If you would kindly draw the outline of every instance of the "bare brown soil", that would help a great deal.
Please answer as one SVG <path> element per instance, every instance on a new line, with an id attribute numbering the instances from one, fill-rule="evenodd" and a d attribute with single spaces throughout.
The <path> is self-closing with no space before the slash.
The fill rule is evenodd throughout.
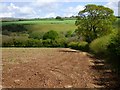
<path id="1" fill-rule="evenodd" d="M 94 79 L 94 76 L 90 73 L 92 73 L 92 69 L 90 67 L 92 64 L 90 60 L 91 59 L 87 54 L 83 52 L 77 51 L 70 49 L 66 48 L 4 48 L 2 52 L 3 69 L 2 80 L 2 86 L 6 88 L 93 88 L 95 87 L 93 79 Z"/>

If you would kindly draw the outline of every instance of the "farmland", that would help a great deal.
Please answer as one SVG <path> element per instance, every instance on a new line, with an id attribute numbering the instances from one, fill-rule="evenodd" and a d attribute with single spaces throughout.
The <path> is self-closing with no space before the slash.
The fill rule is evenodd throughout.
<path id="1" fill-rule="evenodd" d="M 2 37 L 3 43 L 9 42 L 7 47 L 9 47 L 10 46 L 14 48 L 3 48 L 2 51 L 3 72 L 2 85 L 3 87 L 16 88 L 69 88 L 91 88 L 110 87 L 119 87 L 114 83 L 118 83 L 117 81 L 118 77 L 116 77 L 109 67 L 106 64 L 103 60 L 96 58 L 93 56 L 87 53 L 76 50 L 75 50 L 68 48 L 62 48 L 67 46 L 64 46 L 64 44 L 67 40 L 67 44 L 69 44 L 69 39 L 71 43 L 73 39 L 76 35 L 72 35 L 76 28 L 75 24 L 75 20 L 62 20 L 64 21 L 56 20 L 40 20 L 42 21 L 36 20 L 37 21 L 33 20 L 34 21 L 19 21 L 3 22 L 3 26 L 6 25 L 11 25 L 17 27 L 17 26 L 24 29 L 18 29 L 18 32 L 13 30 L 17 30 L 17 28 L 9 29 L 8 27 L 8 36 L 5 31 L 6 35 L 2 34 L 3 38 Z M 47 32 L 51 31 L 49 30 L 53 30 L 57 32 L 60 37 L 50 41 L 49 39 L 45 40 L 42 40 L 41 36 Z M 55 47 L 53 48 L 36 48 L 38 47 Z M 113 26 L 117 27 L 119 23 L 117 23 Z M 38 35 L 40 38 L 32 37 Z M 80 44 L 82 48 L 87 47 Z M 20 47 L 28 47 L 26 48 L 20 48 Z M 30 47 L 37 47 L 35 48 L 29 48 Z M 56 47 L 62 47 L 60 48 L 54 48 Z M 76 49 L 79 47 L 75 48 L 74 47 L 72 48 Z M 16 48 L 15 47 L 19 47 L 19 48 Z"/>
<path id="2" fill-rule="evenodd" d="M 89 85 L 92 83 L 92 79 L 88 76 L 87 76 L 89 69 L 89 65 L 88 58 L 87 58 L 79 52 L 73 51 L 71 49 L 67 49 L 61 48 L 62 49 L 56 48 L 57 49 L 51 48 L 26 48 L 28 49 L 22 48 L 3 48 L 3 54 L 2 58 L 3 62 L 3 87 L 24 88 L 43 88 L 41 87 L 48 88 L 57 88 L 62 87 L 60 88 L 66 87 L 64 88 L 77 87 L 81 88 L 88 87 L 93 87 Z"/>
<path id="3" fill-rule="evenodd" d="M 77 11 L 79 8 L 77 5 L 78 2 L 75 4 L 76 8 L 74 6 L 72 1 L 72 6 L 67 9 L 67 4 L 65 4 L 65 7 L 57 8 L 60 10 L 52 10 L 52 7 L 48 8 L 48 9 L 41 11 L 44 7 L 41 5 L 34 5 L 29 3 L 28 7 L 31 8 L 24 7 L 26 4 L 26 2 L 22 8 L 22 4 L 14 5 L 18 3 L 12 3 L 4 4 L 5 11 L 7 11 L 3 14 L 2 21 L 2 28 L 0 36 L 2 36 L 2 43 L 0 43 L 1 50 L 2 54 L 2 69 L 0 69 L 2 72 L 2 86 L 0 83 L 0 88 L 60 88 L 115 88 L 120 88 L 120 60 L 119 62 L 120 54 L 120 29 L 119 23 L 120 25 L 120 20 L 119 16 L 115 16 L 113 10 L 103 5 L 88 4 L 82 9 L 81 5 L 79 5 L 81 9 Z M 47 10 L 46 16 L 43 13 Z M 36 8 L 32 9 L 32 6 L 36 6 Z M 59 16 L 56 16 L 58 11 L 59 11 Z M 48 3 L 43 3 L 48 6 Z M 60 6 L 57 4 L 56 2 L 56 6 Z M 15 15 L 16 13 L 21 15 Z M 4 17 L 8 15 L 10 17 Z M 47 18 L 41 18 L 45 16 Z M 74 13 L 72 16 L 72 11 Z M 24 18 L 21 17 L 24 16 Z"/>
<path id="4" fill-rule="evenodd" d="M 25 26 L 28 30 L 39 31 L 45 31 L 43 32 L 47 31 L 52 30 L 62 31 L 75 30 L 76 26 L 73 24 L 75 24 L 75 20 L 74 19 L 72 20 L 57 20 L 51 19 L 53 20 L 32 20 L 28 21 L 30 20 L 26 21 L 28 20 L 24 21 L 15 21 L 5 22 L 1 23 L 3 24 L 4 27 L 4 25 L 15 24 L 20 24 L 25 25 Z"/>
<path id="5" fill-rule="evenodd" d="M 2 51 L 3 72 L 2 77 L 2 86 L 5 88 L 97 88 L 109 86 L 109 87 L 113 87 L 112 84 L 113 86 L 115 82 L 115 78 L 113 74 L 114 73 L 108 73 L 109 69 L 107 71 L 107 67 L 104 71 L 104 64 L 100 61 L 94 58 L 90 55 L 89 54 L 84 52 L 80 52 L 80 51 L 67 48 L 3 48 Z M 104 73 L 104 76 L 101 76 L 100 72 Z M 99 78 L 103 78 L 102 82 L 98 81 L 101 79 Z M 110 86 L 107 84 L 109 81 Z M 102 68 L 101 66 L 102 64 Z"/>

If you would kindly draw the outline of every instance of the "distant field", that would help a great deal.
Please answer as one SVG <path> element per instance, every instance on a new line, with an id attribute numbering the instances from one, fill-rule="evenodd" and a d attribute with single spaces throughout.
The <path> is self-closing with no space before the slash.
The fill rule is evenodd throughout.
<path id="1" fill-rule="evenodd" d="M 74 24 L 75 22 L 75 20 L 28 20 L 24 21 L 13 21 L 7 22 L 3 22 L 3 26 L 5 24 L 62 24 L 60 23 L 64 24 L 66 23 L 67 24 L 71 24 L 69 23 Z"/>
<path id="2" fill-rule="evenodd" d="M 21 24 L 25 26 L 25 28 L 26 28 L 31 31 L 34 31 L 37 32 L 35 31 L 40 32 L 38 31 L 42 32 L 40 31 L 44 32 L 45 30 L 45 32 L 50 30 L 63 31 L 72 31 L 70 30 L 74 31 L 76 28 L 75 23 L 75 19 L 73 20 L 37 20 L 23 21 L 15 21 L 7 22 L 3 22 L 2 25 L 15 24 Z"/>
<path id="3" fill-rule="evenodd" d="M 64 31 L 62 32 L 66 31 L 70 31 L 68 30 L 73 31 L 74 31 L 76 27 L 74 24 L 63 24 L 57 23 L 59 24 L 38 24 L 30 25 L 26 25 L 26 28 L 31 31 L 38 31 L 36 32 L 40 31 L 45 32 L 50 30 L 61 31 L 59 32 Z"/>
<path id="4" fill-rule="evenodd" d="M 63 20 L 49 19 L 51 20 L 47 19 L 49 20 L 44 19 L 46 20 L 30 20 L 18 21 L 14 21 L 2 22 L 3 27 L 4 25 L 13 24 L 20 24 L 24 25 L 26 29 L 31 31 L 34 32 L 38 32 L 38 33 L 42 31 L 42 32 L 46 32 L 50 30 L 54 30 L 60 32 L 70 31 L 74 31 L 77 27 L 75 25 L 75 21 L 77 20 L 73 19 Z M 120 18 L 116 19 L 118 20 L 118 23 L 113 24 L 115 25 L 116 28 L 116 26 L 119 27 L 119 25 L 118 25 L 120 21 Z"/>

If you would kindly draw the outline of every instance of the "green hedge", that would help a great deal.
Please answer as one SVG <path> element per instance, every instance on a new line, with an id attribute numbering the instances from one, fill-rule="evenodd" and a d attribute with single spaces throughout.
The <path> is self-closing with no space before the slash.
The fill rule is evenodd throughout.
<path id="1" fill-rule="evenodd" d="M 69 47 L 73 49 L 84 51 L 88 51 L 89 50 L 89 46 L 87 42 L 81 41 L 83 42 L 71 42 L 68 44 L 68 48 Z"/>
<path id="2" fill-rule="evenodd" d="M 94 40 L 90 43 L 90 51 L 96 55 L 100 57 L 105 57 L 107 54 L 107 47 L 109 44 L 111 39 L 111 35 L 106 35 L 108 36 L 105 36 L 98 38 Z"/>
<path id="3" fill-rule="evenodd" d="M 40 39 L 41 40 L 35 39 L 30 39 L 32 38 L 27 39 L 15 38 L 10 38 L 8 39 L 3 42 L 2 43 L 2 47 L 65 47 L 65 39 L 64 38 L 54 39 L 56 40 L 48 39 L 44 40 Z"/>
<path id="4" fill-rule="evenodd" d="M 97 56 L 101 57 L 105 59 L 107 63 L 111 64 L 112 69 L 119 73 L 120 73 L 120 33 L 116 32 L 118 33 L 113 33 L 109 35 L 98 38 L 91 42 L 90 47 L 91 52 L 95 54 Z"/>
<path id="5" fill-rule="evenodd" d="M 78 42 L 71 42 L 68 44 L 68 48 L 69 47 L 73 49 L 78 49 Z"/>
<path id="6" fill-rule="evenodd" d="M 107 53 L 109 57 L 109 59 L 107 60 L 116 71 L 120 73 L 120 34 L 116 34 L 116 35 L 112 37 L 110 42 L 107 48 L 108 53 L 107 51 Z"/>

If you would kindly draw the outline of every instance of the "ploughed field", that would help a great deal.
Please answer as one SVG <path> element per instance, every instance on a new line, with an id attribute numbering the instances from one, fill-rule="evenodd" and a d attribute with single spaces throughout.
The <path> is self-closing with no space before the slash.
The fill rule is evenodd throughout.
<path id="1" fill-rule="evenodd" d="M 93 84 L 93 79 L 90 74 L 91 72 L 90 67 L 90 63 L 89 61 L 90 57 L 88 57 L 85 53 L 78 51 L 73 50 L 68 48 L 3 48 L 2 51 L 3 73 L 2 71 L 2 86 L 8 88 L 8 87 L 11 88 L 11 87 L 16 88 L 88 88 L 93 87 L 92 82 Z"/>

